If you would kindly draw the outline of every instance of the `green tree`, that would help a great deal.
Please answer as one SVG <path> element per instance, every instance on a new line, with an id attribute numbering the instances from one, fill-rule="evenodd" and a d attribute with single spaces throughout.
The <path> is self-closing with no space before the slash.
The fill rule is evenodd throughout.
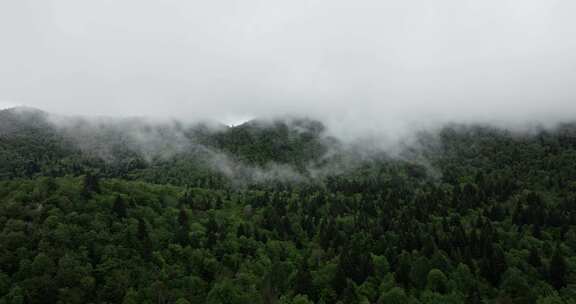
<path id="1" fill-rule="evenodd" d="M 89 171 L 84 177 L 83 185 L 82 190 L 82 195 L 86 198 L 91 198 L 93 193 L 101 193 L 99 178 L 98 176 L 93 174 Z"/>
<path id="2" fill-rule="evenodd" d="M 127 207 L 125 202 L 121 195 L 117 195 L 114 201 L 112 209 L 115 215 L 120 218 L 126 218 L 127 216 Z"/>
<path id="3" fill-rule="evenodd" d="M 405 293 L 404 289 L 397 287 L 395 287 L 390 290 L 382 294 L 378 302 L 378 303 L 385 304 L 404 304 L 409 303 L 409 298 Z"/>
<path id="4" fill-rule="evenodd" d="M 311 299 L 317 299 L 313 282 L 312 276 L 310 272 L 306 263 L 298 270 L 295 278 L 294 285 L 294 289 L 295 293 L 307 296 Z"/>
<path id="5" fill-rule="evenodd" d="M 226 280 L 215 284 L 208 294 L 206 301 L 207 304 L 240 304 L 249 303 L 249 301 L 245 294 L 234 284 L 230 280 Z"/>
<path id="6" fill-rule="evenodd" d="M 550 261 L 549 272 L 549 278 L 550 282 L 554 288 L 559 289 L 566 286 L 567 274 L 567 265 L 565 260 L 562 254 L 559 246 L 558 245 Z"/>
<path id="7" fill-rule="evenodd" d="M 437 269 L 431 269 L 427 276 L 427 288 L 432 291 L 437 293 L 444 294 L 448 292 L 448 280 L 444 273 L 441 270 Z"/>

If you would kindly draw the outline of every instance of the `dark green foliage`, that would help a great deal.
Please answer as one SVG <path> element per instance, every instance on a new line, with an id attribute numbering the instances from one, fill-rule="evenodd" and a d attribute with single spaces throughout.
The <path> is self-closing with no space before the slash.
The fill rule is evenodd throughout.
<path id="1" fill-rule="evenodd" d="M 113 208 L 112 206 L 112 210 L 116 215 L 117 217 L 121 218 L 125 218 L 127 215 L 127 207 L 125 202 L 121 195 L 117 195 L 114 201 Z"/>
<path id="2" fill-rule="evenodd" d="M 145 221 L 139 217 L 138 222 L 138 228 L 137 235 L 142 255 L 147 260 L 151 258 L 153 250 L 153 246 L 150 237 Z"/>
<path id="3" fill-rule="evenodd" d="M 559 289 L 566 286 L 567 282 L 567 277 L 568 267 L 566 261 L 561 252 L 558 245 L 550 261 L 549 272 L 549 277 L 552 285 L 557 289 Z"/>
<path id="4" fill-rule="evenodd" d="M 83 185 L 82 191 L 82 195 L 86 198 L 91 198 L 94 193 L 100 193 L 100 191 L 99 178 L 95 175 L 94 175 L 90 172 L 85 175 Z"/>
<path id="5" fill-rule="evenodd" d="M 530 254 L 528 258 L 528 264 L 529 262 L 533 267 L 538 268 L 542 266 L 542 261 L 537 249 L 538 248 L 532 247 L 530 250 Z"/>
<path id="6" fill-rule="evenodd" d="M 437 269 L 431 269 L 427 276 L 427 288 L 432 291 L 437 293 L 444 294 L 448 292 L 448 280 L 444 273 L 441 270 Z"/>
<path id="7" fill-rule="evenodd" d="M 264 164 L 271 162 L 290 164 L 298 168 L 303 168 L 307 161 L 318 159 L 326 152 L 326 142 L 332 139 L 324 139 L 320 136 L 324 130 L 324 126 L 319 122 L 303 119 L 296 119 L 285 122 L 281 121 L 253 121 L 225 131 L 216 133 L 213 137 L 209 137 L 206 142 L 235 156 L 241 160 L 254 164 Z"/>
<path id="8" fill-rule="evenodd" d="M 69 143 L 67 138 L 53 129 L 41 112 L 22 116 L 0 111 L 0 303 L 338 303 L 569 303 L 575 293 L 576 259 L 576 126 L 564 124 L 553 131 L 535 131 L 535 135 L 521 135 L 486 127 L 450 126 L 435 134 L 421 135 L 418 149 L 407 148 L 401 160 L 381 155 L 351 163 L 349 169 L 302 180 L 252 179 L 234 180 L 208 166 L 201 154 L 189 150 L 166 158 L 145 160 L 112 130 L 98 135 L 105 143 L 114 142 L 114 160 L 104 161 Z M 255 122 L 234 128 L 182 130 L 185 138 L 226 154 L 235 161 L 263 168 L 272 163 L 289 166 L 306 178 L 306 165 L 327 168 L 353 156 L 337 150 L 333 139 L 325 138 L 322 125 L 306 120 L 289 122 Z M 338 155 L 323 158 L 330 146 Z"/>
<path id="9" fill-rule="evenodd" d="M 296 274 L 294 282 L 294 293 L 304 295 L 310 299 L 317 300 L 317 295 L 315 291 L 315 288 L 313 284 L 313 279 L 312 275 L 309 270 L 306 262 L 304 262 L 304 265 L 300 268 Z"/>

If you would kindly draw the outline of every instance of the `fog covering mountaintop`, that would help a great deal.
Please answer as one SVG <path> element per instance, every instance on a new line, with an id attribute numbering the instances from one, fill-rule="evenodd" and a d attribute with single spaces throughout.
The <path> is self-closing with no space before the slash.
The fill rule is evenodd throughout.
<path id="1" fill-rule="evenodd" d="M 435 129 L 417 130 L 400 141 L 379 145 L 376 138 L 362 138 L 357 141 L 345 142 L 329 135 L 321 121 L 294 117 L 270 119 L 255 119 L 233 127 L 213 122 L 184 123 L 180 121 L 156 121 L 143 118 L 89 118 L 55 115 L 32 108 L 19 107 L 0 111 L 0 132 L 3 178 L 28 177 L 47 174 L 55 176 L 84 174 L 91 172 L 111 177 L 140 178 L 156 183 L 193 184 L 204 183 L 215 178 L 235 186 L 264 182 L 318 182 L 330 176 L 351 174 L 363 166 L 376 166 L 384 164 L 403 164 L 432 179 L 445 178 L 443 165 L 472 153 L 482 153 L 493 143 L 484 141 L 519 143 L 542 140 L 547 135 L 570 143 L 576 131 L 573 124 L 565 123 L 549 128 L 535 126 L 529 129 L 511 131 L 488 125 L 448 124 Z M 483 155 L 487 166 L 493 167 L 504 160 L 497 155 Z M 463 154 L 461 145 L 468 145 Z"/>
<path id="2" fill-rule="evenodd" d="M 240 175 L 249 174 L 248 180 L 272 178 L 294 180 L 310 176 L 315 168 L 319 168 L 340 148 L 337 140 L 324 135 L 324 126 L 319 122 L 307 119 L 263 120 L 253 120 L 235 127 L 209 122 L 186 124 L 176 121 L 155 122 L 141 118 L 120 119 L 110 118 L 89 119 L 52 115 L 33 108 L 14 108 L 0 111 L 0 133 L 5 160 L 10 160 L 2 172 L 6 175 L 14 174 L 23 167 L 31 173 L 46 173 L 41 168 L 43 163 L 52 163 L 57 160 L 66 169 L 58 174 L 69 173 L 78 162 L 100 170 L 120 170 L 124 174 L 157 166 L 169 166 L 176 171 L 179 161 L 185 162 L 191 174 L 197 174 L 197 170 L 209 170 L 240 181 Z M 39 152 L 43 149 L 49 149 L 49 153 Z"/>
<path id="3" fill-rule="evenodd" d="M 570 0 L 543 0 L 427 1 L 321 0 L 309 1 L 227 0 L 218 2 L 131 0 L 119 1 L 45 0 L 40 3 L 25 1 L 0 1 L 0 36 L 4 38 L 0 50 L 0 104 L 25 105 L 60 114 L 75 115 L 138 116 L 158 118 L 236 120 L 285 115 L 305 116 L 320 120 L 339 137 L 353 139 L 369 133 L 400 139 L 406 128 L 421 124 L 418 128 L 445 123 L 499 123 L 505 127 L 534 120 L 547 125 L 569 120 L 576 114 L 576 21 L 573 17 L 576 3 Z"/>

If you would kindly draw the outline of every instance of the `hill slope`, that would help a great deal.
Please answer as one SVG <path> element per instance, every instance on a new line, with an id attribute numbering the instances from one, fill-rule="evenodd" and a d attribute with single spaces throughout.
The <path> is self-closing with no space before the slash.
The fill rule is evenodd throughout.
<path id="1" fill-rule="evenodd" d="M 107 123 L 99 128 L 88 122 L 79 133 L 91 140 L 79 143 L 73 129 L 63 129 L 39 112 L 16 117 L 14 113 L 0 112 L 2 130 L 0 138 L 1 155 L 18 161 L 0 158 L 3 170 L 0 185 L 0 303 L 572 303 L 576 295 L 576 130 L 571 123 L 525 135 L 485 126 L 450 125 L 437 132 L 423 133 L 396 158 L 382 153 L 368 157 L 338 147 L 338 143 L 324 136 L 320 125 L 312 121 L 252 122 L 233 128 L 184 127 L 175 123 L 161 126 L 140 122 Z M 301 175 L 305 179 L 253 178 L 273 170 Z M 89 144 L 92 140 L 112 146 L 99 151 Z M 142 143 L 159 143 L 160 148 L 141 150 Z M 252 183 L 234 184 L 234 179 L 252 179 Z M 306 174 L 318 168 L 327 170 L 325 174 Z"/>

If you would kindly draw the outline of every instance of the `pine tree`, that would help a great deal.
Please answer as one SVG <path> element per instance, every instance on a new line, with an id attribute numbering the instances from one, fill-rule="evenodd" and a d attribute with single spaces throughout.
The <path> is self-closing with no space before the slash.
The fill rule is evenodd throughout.
<path id="1" fill-rule="evenodd" d="M 497 245 L 495 246 L 489 246 L 490 249 L 487 249 L 486 255 L 482 261 L 482 275 L 487 278 L 490 283 L 494 286 L 499 286 L 501 279 L 502 275 L 507 269 L 507 265 L 505 256 L 503 250 Z"/>
<path id="2" fill-rule="evenodd" d="M 178 242 L 179 243 L 183 246 L 184 246 L 188 245 L 190 240 L 189 237 L 189 218 L 187 213 L 185 209 L 181 208 L 178 217 L 178 222 L 179 226 L 177 229 L 177 233 L 176 238 Z"/>
<path id="3" fill-rule="evenodd" d="M 344 303 L 354 304 L 359 303 L 359 297 L 357 293 L 356 292 L 356 287 L 353 281 L 351 280 L 347 280 L 346 288 L 343 290 L 342 295 L 342 299 Z"/>
<path id="4" fill-rule="evenodd" d="M 218 238 L 218 228 L 219 226 L 213 214 L 210 214 L 208 221 L 206 225 L 207 241 L 206 245 L 208 248 L 212 248 L 217 242 Z"/>
<path id="5" fill-rule="evenodd" d="M 560 247 L 561 246 L 557 245 L 556 249 L 550 261 L 549 272 L 549 278 L 551 285 L 557 289 L 559 289 L 566 286 L 567 269 L 567 265 L 565 260 L 561 253 Z"/>
<path id="6" fill-rule="evenodd" d="M 342 264 L 342 262 L 339 262 L 336 269 L 336 272 L 333 278 L 332 283 L 332 289 L 337 292 L 335 293 L 340 293 L 346 288 L 347 284 L 347 279 L 344 268 Z"/>
<path id="7" fill-rule="evenodd" d="M 542 262 L 539 254 L 537 249 L 534 247 L 533 246 L 530 250 L 530 253 L 528 259 L 528 263 L 533 266 L 533 267 L 538 268 L 542 266 Z"/>
<path id="8" fill-rule="evenodd" d="M 396 278 L 398 282 L 404 286 L 404 288 L 409 288 L 411 285 L 410 277 L 411 267 L 412 262 L 409 253 L 404 251 L 400 256 L 396 270 Z"/>
<path id="9" fill-rule="evenodd" d="M 189 225 L 189 218 L 187 213 L 185 209 L 183 208 L 181 208 L 179 213 L 178 220 L 179 225 L 182 227 L 188 227 Z"/>
<path id="10" fill-rule="evenodd" d="M 143 219 L 139 218 L 138 221 L 138 231 L 137 236 L 140 242 L 141 246 L 142 255 L 147 259 L 149 259 L 152 255 L 152 244 L 149 236 L 148 231 L 146 224 Z"/>
<path id="11" fill-rule="evenodd" d="M 427 284 L 427 288 L 431 290 L 432 291 L 443 294 L 448 292 L 448 280 L 445 275 L 441 270 L 437 269 L 433 269 L 431 270 L 430 270 L 426 278 Z"/>
<path id="12" fill-rule="evenodd" d="M 89 172 L 84 176 L 82 192 L 82 196 L 87 199 L 91 198 L 93 193 L 100 193 L 101 191 L 99 183 L 99 177 Z"/>
<path id="13" fill-rule="evenodd" d="M 301 269 L 297 273 L 295 279 L 295 284 L 294 289 L 296 294 L 306 295 L 311 299 L 315 301 L 317 298 L 314 291 L 314 288 L 311 274 L 305 262 Z"/>
<path id="14" fill-rule="evenodd" d="M 127 215 L 127 208 L 123 198 L 122 197 L 118 195 L 115 199 L 112 210 L 119 218 L 125 218 Z"/>

